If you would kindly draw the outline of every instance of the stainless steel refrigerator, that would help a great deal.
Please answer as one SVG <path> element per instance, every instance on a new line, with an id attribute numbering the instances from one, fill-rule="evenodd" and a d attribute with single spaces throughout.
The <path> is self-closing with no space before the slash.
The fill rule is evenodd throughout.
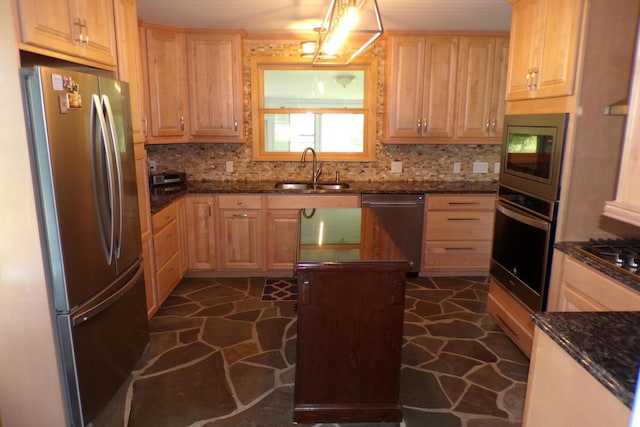
<path id="1" fill-rule="evenodd" d="M 22 70 L 24 88 L 25 110 L 28 120 L 34 182 L 37 192 L 43 251 L 47 260 L 49 289 L 59 351 L 59 357 L 70 425 L 83 427 L 95 417 L 123 383 L 139 359 L 149 340 L 149 329 L 147 320 L 134 161 L 127 83 L 83 73 L 43 67 Z"/>

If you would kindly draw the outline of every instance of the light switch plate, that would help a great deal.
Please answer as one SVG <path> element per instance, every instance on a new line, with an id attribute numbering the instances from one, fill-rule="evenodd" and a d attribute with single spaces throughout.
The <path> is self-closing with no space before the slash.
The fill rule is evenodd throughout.
<path id="1" fill-rule="evenodd" d="M 459 162 L 454 162 L 453 169 L 453 173 L 460 173 L 461 171 L 461 163 Z"/>
<path id="2" fill-rule="evenodd" d="M 226 172 L 230 173 L 233 172 L 234 168 L 233 161 L 226 161 L 225 164 Z"/>
<path id="3" fill-rule="evenodd" d="M 400 161 L 392 161 L 391 164 L 391 173 L 401 173 L 402 171 L 402 162 Z"/>

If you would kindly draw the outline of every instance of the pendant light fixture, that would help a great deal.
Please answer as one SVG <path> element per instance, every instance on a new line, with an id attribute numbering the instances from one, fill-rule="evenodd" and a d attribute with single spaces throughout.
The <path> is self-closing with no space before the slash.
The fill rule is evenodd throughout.
<path id="1" fill-rule="evenodd" d="M 338 62 L 349 63 L 383 34 L 383 28 L 380 13 L 376 0 L 331 0 L 330 4 L 321 27 L 317 29 L 318 35 L 315 43 L 307 41 L 301 43 L 302 57 L 311 57 L 313 64 L 325 61 L 334 63 Z M 349 47 L 359 45 L 354 52 L 349 55 L 342 52 L 348 40 Z"/>

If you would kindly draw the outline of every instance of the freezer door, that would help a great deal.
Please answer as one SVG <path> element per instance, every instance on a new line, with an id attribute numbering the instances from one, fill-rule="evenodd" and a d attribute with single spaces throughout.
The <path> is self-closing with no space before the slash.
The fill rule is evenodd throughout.
<path id="1" fill-rule="evenodd" d="M 71 316 L 65 314 L 58 316 L 58 323 L 65 378 L 70 395 L 68 399 L 69 413 L 74 425 L 83 426 L 93 419 L 113 396 L 126 379 L 144 351 L 149 340 L 149 328 L 146 313 L 143 268 L 141 262 L 137 262 L 117 280 L 89 304 Z"/>
<path id="2" fill-rule="evenodd" d="M 107 128 L 113 143 L 115 172 L 117 177 L 116 196 L 119 201 L 116 211 L 115 255 L 119 272 L 125 270 L 131 266 L 141 253 L 140 227 L 137 196 L 137 191 L 131 120 L 130 116 L 129 89 L 128 83 L 100 77 L 100 83 L 101 97 Z"/>
<path id="3" fill-rule="evenodd" d="M 25 72 L 26 110 L 30 120 L 30 137 L 35 166 L 34 172 L 40 197 L 39 210 L 49 262 L 55 309 L 59 312 L 66 312 L 78 306 L 116 279 L 117 273 L 112 257 L 112 242 L 114 238 L 114 224 L 112 218 L 114 202 L 112 194 L 114 184 L 107 171 L 111 161 L 105 148 L 106 131 L 101 125 L 98 78 L 90 75 L 41 67 Z"/>

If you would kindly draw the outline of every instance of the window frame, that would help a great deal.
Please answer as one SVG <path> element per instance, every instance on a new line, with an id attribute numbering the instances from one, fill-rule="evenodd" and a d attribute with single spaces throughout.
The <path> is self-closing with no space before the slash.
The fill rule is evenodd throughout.
<path id="1" fill-rule="evenodd" d="M 319 108 L 315 109 L 303 108 L 270 109 L 264 108 L 264 70 L 330 70 L 343 71 L 356 70 L 364 72 L 363 103 L 363 109 L 349 109 L 349 113 L 360 113 L 364 115 L 363 136 L 363 152 L 317 152 L 318 160 L 327 161 L 350 161 L 359 162 L 376 160 L 377 110 L 378 64 L 377 57 L 360 57 L 348 65 L 338 64 L 332 64 L 312 65 L 307 59 L 292 57 L 257 56 L 251 58 L 251 109 L 253 140 L 253 160 L 260 161 L 299 161 L 301 152 L 267 152 L 265 144 L 265 114 L 272 113 L 301 113 L 305 112 L 324 113 L 342 113 L 344 109 L 328 108 Z"/>

